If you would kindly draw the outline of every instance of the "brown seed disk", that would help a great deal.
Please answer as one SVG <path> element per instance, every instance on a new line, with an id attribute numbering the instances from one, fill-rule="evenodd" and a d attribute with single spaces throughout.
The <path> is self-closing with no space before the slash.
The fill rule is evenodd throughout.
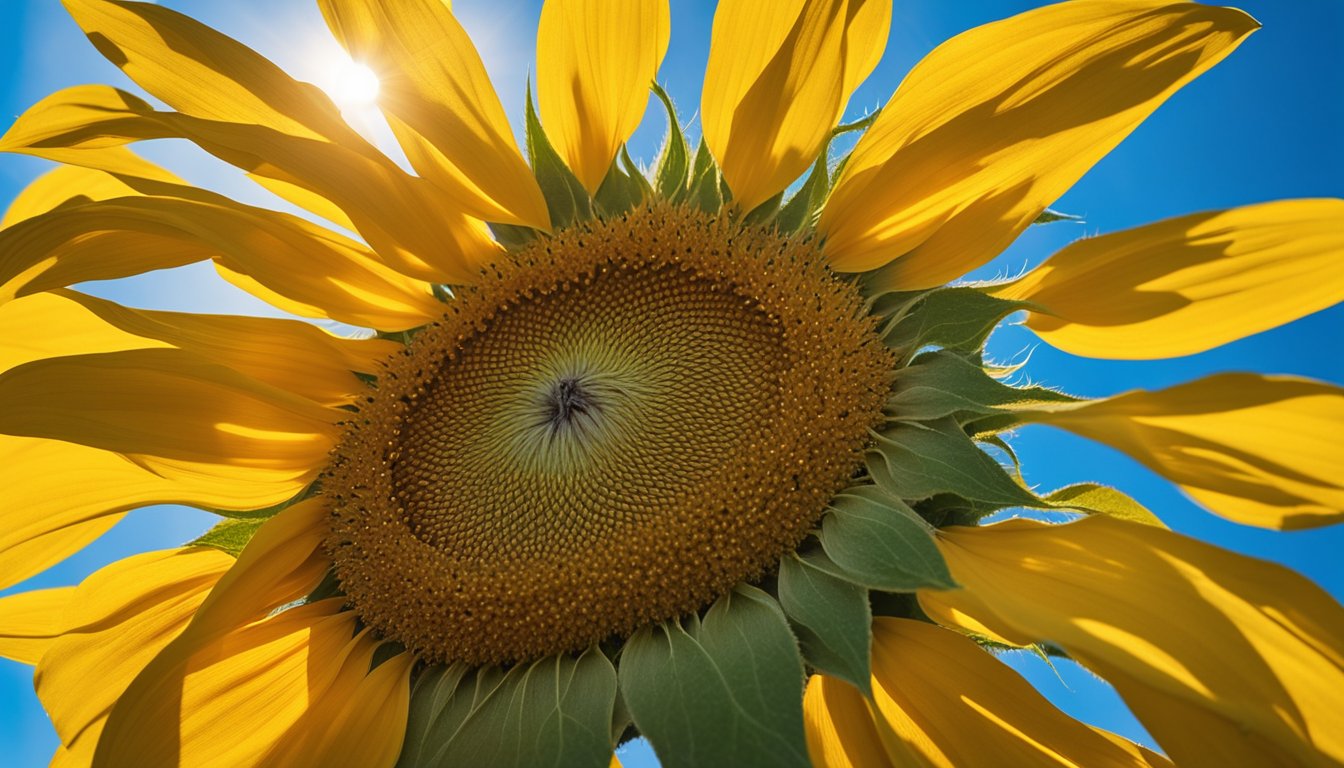
<path id="1" fill-rule="evenodd" d="M 594 642 L 697 610 L 737 583 L 760 575 L 798 544 L 858 466 L 869 428 L 879 421 L 892 363 L 854 289 L 820 264 L 814 242 L 790 239 L 682 208 L 659 206 L 563 232 L 501 262 L 449 304 L 447 313 L 393 358 L 346 431 L 323 482 L 334 510 L 327 543 L 342 584 L 360 618 L 379 631 L 438 662 L 505 663 L 581 649 Z"/>

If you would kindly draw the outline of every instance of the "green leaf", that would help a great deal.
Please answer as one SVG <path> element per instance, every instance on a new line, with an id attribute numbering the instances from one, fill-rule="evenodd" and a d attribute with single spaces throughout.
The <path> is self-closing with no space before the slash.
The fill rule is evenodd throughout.
<path id="1" fill-rule="evenodd" d="M 889 493 L 903 499 L 925 499 L 940 493 L 950 493 L 975 502 L 986 512 L 1005 507 L 1036 505 L 1037 497 L 1014 480 L 997 461 L 980 449 L 952 419 L 945 419 L 927 424 L 895 424 L 879 433 L 875 452 L 869 452 L 867 466 L 877 484 Z"/>
<path id="2" fill-rule="evenodd" d="M 929 421 L 952 415 L 971 414 L 985 415 L 1029 408 L 1043 403 L 1078 402 L 1077 398 L 1040 387 L 1014 387 L 990 376 L 983 367 L 960 356 L 944 351 L 923 353 L 907 367 L 898 371 L 893 386 L 894 393 L 887 400 L 887 412 L 893 418 L 904 421 Z"/>
<path id="3" fill-rule="evenodd" d="M 814 564 L 805 556 L 790 554 L 781 560 L 778 581 L 779 601 L 799 640 L 805 658 L 812 667 L 850 682 L 871 697 L 870 675 L 871 615 L 867 589 L 837 576 Z"/>
<path id="4" fill-rule="evenodd" d="M 779 192 L 760 204 L 742 218 L 743 224 L 765 226 L 775 219 L 780 210 L 780 204 L 784 192 Z"/>
<path id="5" fill-rule="evenodd" d="M 955 585 L 944 561 L 934 542 L 934 529 L 901 501 L 873 486 L 858 486 L 846 490 L 834 498 L 822 524 L 820 539 L 826 555 L 854 582 L 883 591 L 911 591 L 922 588 L 949 588 Z"/>
<path id="6" fill-rule="evenodd" d="M 1064 487 L 1042 498 L 1050 508 L 1074 510 L 1089 515 L 1104 515 L 1141 524 L 1162 528 L 1168 528 L 1155 514 L 1129 496 L 1114 488 L 1092 483 L 1083 483 Z"/>
<path id="7" fill-rule="evenodd" d="M 882 332 L 888 346 L 903 351 L 907 360 L 927 345 L 965 353 L 978 354 L 990 333 L 1003 318 L 1015 311 L 1031 307 L 1030 303 L 998 298 L 974 287 L 959 286 L 932 290 L 905 304 L 903 311 L 895 313 Z"/>
<path id="8" fill-rule="evenodd" d="M 640 201 L 652 200 L 654 194 L 653 189 L 643 170 L 639 168 L 628 153 L 627 145 L 622 144 L 619 155 L 620 163 L 638 191 Z"/>
<path id="9" fill-rule="evenodd" d="M 450 731 L 455 731 L 470 711 L 471 699 L 469 695 L 455 696 L 469 670 L 465 664 L 430 666 L 421 673 L 412 687 L 405 738 L 397 765 L 401 768 L 410 768 L 426 764 L 429 750 L 433 748 L 436 721 Z M 449 711 L 454 704 L 459 709 L 456 714 Z"/>
<path id="10" fill-rule="evenodd" d="M 546 135 L 535 112 L 529 82 L 526 94 L 525 122 L 527 147 L 533 170 L 548 206 L 552 226 L 558 228 L 591 218 L 590 198 L 586 190 L 554 149 Z"/>
<path id="11" fill-rule="evenodd" d="M 689 183 L 690 159 L 689 148 L 677 117 L 675 108 L 668 93 L 655 81 L 652 85 L 652 90 L 662 103 L 667 114 L 668 124 L 668 133 L 657 163 L 654 177 L 656 190 L 661 197 L 671 200 L 679 199 L 684 196 Z"/>
<path id="12" fill-rule="evenodd" d="M 708 213 L 715 213 L 723 206 L 724 199 L 720 189 L 720 182 L 718 169 L 710 152 L 702 138 L 696 153 L 692 170 L 692 179 L 685 198 L 690 204 Z"/>
<path id="13" fill-rule="evenodd" d="M 226 519 L 217 524 L 204 534 L 191 542 L 190 545 L 211 547 L 237 557 L 255 533 L 266 520 L 266 518 L 248 518 L 246 519 Z"/>
<path id="14" fill-rule="evenodd" d="M 689 630 L 674 620 L 636 631 L 623 648 L 619 671 L 621 692 L 641 733 L 651 742 L 662 765 L 671 768 L 686 766 L 785 767 L 810 765 L 803 736 L 802 705 L 803 668 L 797 645 L 780 607 L 766 592 L 742 584 L 715 602 L 699 627 L 691 620 Z"/>
<path id="15" fill-rule="evenodd" d="M 1083 222 L 1083 217 L 1064 213 L 1047 208 L 1031 223 L 1041 225 L 1062 221 Z"/>
<path id="16" fill-rule="evenodd" d="M 533 766 L 589 766 L 605 768 L 609 762 L 613 745 L 610 732 L 617 686 L 616 670 L 601 651 L 592 647 L 577 658 L 556 654 L 529 664 L 520 664 L 501 674 L 496 666 L 479 669 L 469 711 L 463 716 L 468 686 L 458 682 L 449 694 L 440 689 L 455 673 L 448 671 L 436 686 L 427 688 L 419 700 L 427 708 L 440 707 L 431 717 L 418 716 L 414 721 L 417 726 L 428 721 L 416 751 L 421 763 L 409 762 L 404 755 L 401 765 L 471 765 L 492 768 L 529 768 Z M 413 693 L 412 709 L 418 704 Z"/>

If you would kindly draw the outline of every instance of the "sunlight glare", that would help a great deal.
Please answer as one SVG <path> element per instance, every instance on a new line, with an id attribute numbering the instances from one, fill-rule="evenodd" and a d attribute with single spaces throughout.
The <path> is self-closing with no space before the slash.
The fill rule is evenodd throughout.
<path id="1" fill-rule="evenodd" d="M 367 65 L 348 59 L 344 59 L 332 62 L 331 69 L 324 80 L 323 89 L 339 107 L 345 110 L 367 108 L 375 103 L 379 91 L 379 78 Z"/>

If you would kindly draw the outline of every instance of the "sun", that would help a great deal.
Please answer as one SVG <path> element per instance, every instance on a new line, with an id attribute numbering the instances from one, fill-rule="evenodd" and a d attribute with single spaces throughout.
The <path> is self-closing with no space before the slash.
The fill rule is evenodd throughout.
<path id="1" fill-rule="evenodd" d="M 318 84 L 343 111 L 366 109 L 375 104 L 380 90 L 380 82 L 376 73 L 366 65 L 343 56 L 333 56 L 323 68 L 323 76 Z"/>

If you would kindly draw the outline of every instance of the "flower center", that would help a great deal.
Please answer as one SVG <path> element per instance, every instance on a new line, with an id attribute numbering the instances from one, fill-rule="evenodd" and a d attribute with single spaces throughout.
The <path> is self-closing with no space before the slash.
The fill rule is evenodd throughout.
<path id="1" fill-rule="evenodd" d="M 800 542 L 859 465 L 869 429 L 879 420 L 892 362 L 854 290 L 819 265 L 814 246 L 679 208 L 657 207 L 545 239 L 491 270 L 393 360 L 347 430 L 323 483 L 335 509 L 328 543 L 343 587 L 364 622 L 438 662 L 502 663 L 573 650 L 644 625 L 695 611 L 743 579 L 758 577 Z"/>

